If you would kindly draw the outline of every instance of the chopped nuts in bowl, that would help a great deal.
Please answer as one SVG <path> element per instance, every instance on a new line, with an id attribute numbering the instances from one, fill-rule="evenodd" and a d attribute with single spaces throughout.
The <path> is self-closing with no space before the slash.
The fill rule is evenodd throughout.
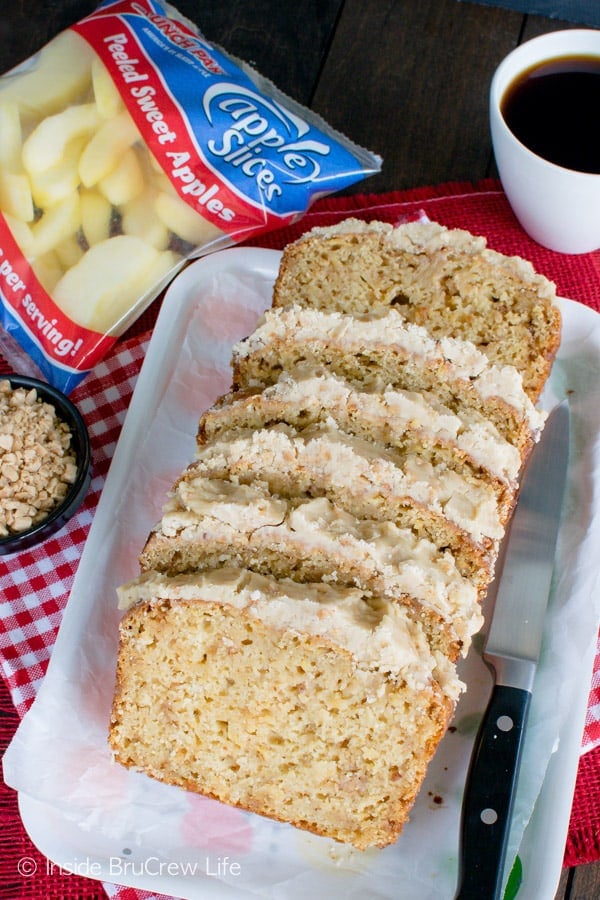
<path id="1" fill-rule="evenodd" d="M 61 528 L 81 504 L 89 487 L 91 476 L 91 456 L 89 438 L 84 421 L 74 404 L 60 391 L 37 379 L 12 374 L 0 377 L 0 556 L 16 552 L 39 543 Z"/>

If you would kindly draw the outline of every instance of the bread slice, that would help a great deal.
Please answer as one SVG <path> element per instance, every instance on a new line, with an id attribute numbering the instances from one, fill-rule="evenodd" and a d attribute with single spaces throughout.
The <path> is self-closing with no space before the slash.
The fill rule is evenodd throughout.
<path id="1" fill-rule="evenodd" d="M 245 485 L 262 480 L 273 493 L 288 497 L 325 497 L 335 505 L 358 517 L 391 522 L 435 543 L 441 553 L 450 548 L 460 572 L 482 587 L 489 583 L 508 510 L 500 510 L 497 496 L 489 485 L 453 471 L 443 464 L 435 465 L 416 455 L 401 456 L 339 431 L 333 422 L 298 432 L 289 426 L 270 426 L 264 429 L 242 431 L 213 440 L 198 448 L 195 461 L 182 475 L 180 480 L 188 480 L 202 474 L 211 478 L 226 478 Z"/>
<path id="2" fill-rule="evenodd" d="M 450 411 L 464 410 L 489 420 L 503 437 L 517 448 L 523 459 L 527 456 L 545 421 L 545 415 L 537 410 L 524 390 L 521 375 L 513 366 L 495 366 L 470 343 L 456 339 L 434 339 L 420 326 L 406 324 L 401 315 L 392 309 L 381 317 L 351 315 L 293 306 L 288 308 L 268 310 L 253 334 L 233 347 L 234 385 L 236 390 L 278 383 L 283 371 L 296 378 L 307 372 L 327 371 L 362 389 L 381 390 L 389 389 L 431 393 Z"/>
<path id="3" fill-rule="evenodd" d="M 487 248 L 485 239 L 457 229 L 450 230 L 436 223 L 411 222 L 394 227 L 386 223 L 347 219 L 339 225 L 313 229 L 285 248 L 274 290 L 274 307 L 297 305 L 358 316 L 383 314 L 393 307 L 409 322 L 425 326 L 432 337 L 457 337 L 471 342 L 499 366 L 512 365 L 521 373 L 526 391 L 534 401 L 541 393 L 559 345 L 561 325 L 554 284 L 534 270 L 530 263 L 520 258 L 502 255 Z"/>
<path id="4" fill-rule="evenodd" d="M 433 643 L 454 659 L 468 648 L 472 636 L 482 625 L 478 590 L 468 579 L 461 575 L 449 550 L 441 553 L 436 545 L 393 523 L 362 519 L 334 505 L 326 498 L 284 497 L 272 494 L 265 485 L 255 481 L 250 485 L 197 475 L 179 481 L 160 522 L 148 540 L 140 558 L 141 570 L 177 574 L 230 565 L 240 566 L 262 574 L 299 581 L 335 583 L 344 586 L 354 586 L 406 605 L 424 624 Z"/>
<path id="5" fill-rule="evenodd" d="M 461 686 L 451 667 L 431 653 L 420 627 L 397 604 L 324 584 L 300 585 L 233 569 L 170 578 L 151 573 L 120 589 L 125 605 L 133 604 L 122 620 L 117 688 L 112 711 L 109 740 L 117 761 L 164 781 L 362 848 L 392 844 L 402 830 L 431 758 L 450 721 Z"/>
<path id="6" fill-rule="evenodd" d="M 226 395 L 201 416 L 197 439 L 199 446 L 245 429 L 256 431 L 277 424 L 286 424 L 303 431 L 316 424 L 333 421 L 340 430 L 386 449 L 392 448 L 405 456 L 417 454 L 439 461 L 443 460 L 450 468 L 486 478 L 502 498 L 506 486 L 514 490 L 522 462 L 518 449 L 499 434 L 496 428 L 479 414 L 462 410 L 453 411 L 443 406 L 432 392 L 415 392 L 385 388 L 381 391 L 353 386 L 342 378 L 317 370 L 295 378 L 285 372 L 272 387 L 243 389 Z"/>

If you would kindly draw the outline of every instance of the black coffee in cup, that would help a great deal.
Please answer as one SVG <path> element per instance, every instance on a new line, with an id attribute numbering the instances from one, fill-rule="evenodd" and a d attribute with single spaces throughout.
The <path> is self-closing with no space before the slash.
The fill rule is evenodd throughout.
<path id="1" fill-rule="evenodd" d="M 600 174 L 600 56 L 563 56 L 548 60 L 531 67 L 520 74 L 505 91 L 501 103 L 501 113 L 507 125 L 522 144 L 542 158 L 565 168 L 581 172 Z"/>

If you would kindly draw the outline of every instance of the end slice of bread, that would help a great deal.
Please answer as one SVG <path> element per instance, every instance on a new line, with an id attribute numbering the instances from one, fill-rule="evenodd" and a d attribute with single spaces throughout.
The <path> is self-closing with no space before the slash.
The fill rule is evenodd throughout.
<path id="1" fill-rule="evenodd" d="M 527 393 L 536 400 L 547 378 L 560 341 L 561 324 L 554 283 L 534 271 L 530 263 L 518 257 L 504 255 L 487 248 L 485 239 L 458 229 L 448 229 L 437 223 L 410 222 L 396 227 L 380 222 L 366 222 L 350 218 L 338 225 L 313 229 L 285 248 L 274 291 L 274 307 L 285 307 L 293 304 L 356 315 L 381 314 L 394 307 L 406 321 L 425 326 L 433 337 L 456 337 L 470 341 L 498 365 L 513 365 L 521 372 Z"/>
<path id="2" fill-rule="evenodd" d="M 395 840 L 405 824 L 429 762 L 448 725 L 461 686 L 450 670 L 439 667 L 419 628 L 393 602 L 365 600 L 358 591 L 341 591 L 327 585 L 290 585 L 229 568 L 220 572 L 169 579 L 152 574 L 124 587 L 122 593 L 135 601 L 122 620 L 117 689 L 111 718 L 110 743 L 118 761 L 158 779 L 364 849 L 369 846 L 383 847 Z"/>

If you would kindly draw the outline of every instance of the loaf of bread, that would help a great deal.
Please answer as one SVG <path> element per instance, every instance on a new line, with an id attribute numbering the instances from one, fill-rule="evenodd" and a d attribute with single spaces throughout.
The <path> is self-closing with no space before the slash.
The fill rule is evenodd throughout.
<path id="1" fill-rule="evenodd" d="M 560 319 L 552 285 L 526 263 L 486 250 L 484 240 L 431 223 L 398 226 L 349 220 L 334 228 L 316 229 L 284 250 L 271 307 L 252 334 L 232 349 L 232 389 L 199 418 L 196 457 L 176 480 L 158 523 L 140 552 L 140 573 L 119 591 L 123 609 L 117 676 L 109 739 L 117 761 L 155 778 L 364 849 L 385 846 L 398 838 L 462 690 L 456 667 L 482 623 L 481 606 L 516 499 L 522 466 L 544 427 L 545 414 L 535 407 L 560 341 Z"/>

